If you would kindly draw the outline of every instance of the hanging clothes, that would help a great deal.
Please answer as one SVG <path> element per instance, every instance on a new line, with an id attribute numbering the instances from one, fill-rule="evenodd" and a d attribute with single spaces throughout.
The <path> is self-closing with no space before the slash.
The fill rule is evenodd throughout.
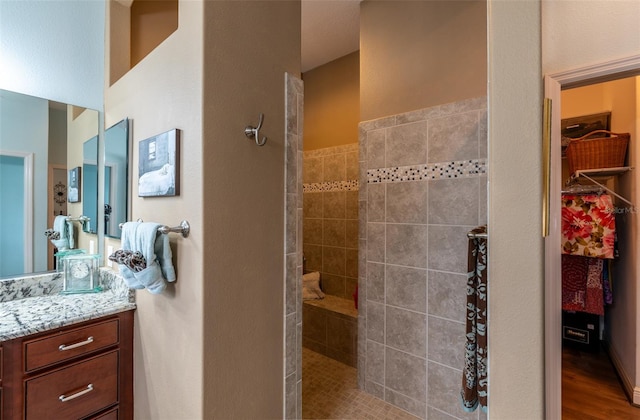
<path id="1" fill-rule="evenodd" d="M 615 211 L 611 197 L 607 194 L 590 194 L 584 195 L 565 193 L 562 197 L 562 254 L 610 259 L 614 259 L 615 237 Z"/>
<path id="2" fill-rule="evenodd" d="M 467 301 L 467 313 L 465 355 L 465 365 L 463 369 L 461 400 L 463 409 L 468 412 L 472 412 L 479 406 L 483 412 L 487 413 L 488 366 L 487 339 L 487 237 L 477 237 L 476 234 L 486 234 L 486 226 L 482 226 L 471 231 L 468 248 Z"/>
<path id="3" fill-rule="evenodd" d="M 562 255 L 562 310 L 577 311 L 590 313 L 598 315 L 604 315 L 604 303 L 603 274 L 604 262 L 602 259 L 568 255 Z"/>

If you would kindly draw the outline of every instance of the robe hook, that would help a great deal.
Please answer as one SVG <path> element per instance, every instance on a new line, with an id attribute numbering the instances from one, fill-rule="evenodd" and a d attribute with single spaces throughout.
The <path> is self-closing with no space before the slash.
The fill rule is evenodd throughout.
<path id="1" fill-rule="evenodd" d="M 263 122 L 264 118 L 264 114 L 260 113 L 259 118 L 259 122 L 256 128 L 250 125 L 246 127 L 244 131 L 246 136 L 249 138 L 253 138 L 258 146 L 263 146 L 267 140 L 266 136 L 260 140 L 259 130 L 261 129 Z"/>

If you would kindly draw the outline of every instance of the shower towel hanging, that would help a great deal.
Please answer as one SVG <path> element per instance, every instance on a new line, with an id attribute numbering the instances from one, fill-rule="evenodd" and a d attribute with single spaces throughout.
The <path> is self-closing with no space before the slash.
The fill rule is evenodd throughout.
<path id="1" fill-rule="evenodd" d="M 462 388 L 460 395 L 463 409 L 468 412 L 473 412 L 479 405 L 483 412 L 487 412 L 488 376 L 487 364 L 488 360 L 487 332 L 487 243 L 486 226 L 482 226 L 469 232 L 468 256 L 467 293 L 467 316 L 465 354 L 465 365 L 463 369 Z"/>

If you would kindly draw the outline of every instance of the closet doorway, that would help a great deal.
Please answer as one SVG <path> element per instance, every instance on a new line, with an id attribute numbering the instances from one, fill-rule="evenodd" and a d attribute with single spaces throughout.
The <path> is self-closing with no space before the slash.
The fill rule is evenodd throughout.
<path id="1" fill-rule="evenodd" d="M 546 386 L 546 418 L 579 418 L 587 413 L 595 418 L 640 418 L 640 408 L 633 407 L 628 401 L 640 404 L 640 388 L 636 388 L 640 365 L 636 364 L 637 327 L 636 322 L 637 290 L 640 267 L 637 258 L 640 247 L 638 228 L 640 220 L 636 205 L 640 197 L 640 175 L 637 168 L 628 172 L 594 178 L 602 187 L 589 188 L 593 193 L 611 193 L 615 212 L 619 254 L 609 266 L 607 259 L 603 260 L 610 270 L 613 302 L 597 310 L 570 312 L 563 311 L 561 246 L 562 240 L 561 192 L 571 190 L 565 182 L 571 177 L 566 158 L 563 154 L 561 130 L 571 125 L 585 126 L 590 123 L 603 124 L 612 131 L 630 133 L 631 137 L 625 164 L 632 167 L 639 162 L 640 104 L 640 55 L 625 59 L 547 76 L 545 80 L 545 96 L 552 99 L 551 127 L 550 210 L 550 233 L 545 242 L 546 266 L 545 366 Z M 589 344 L 566 338 L 572 332 L 586 332 L 589 336 Z M 634 204 L 630 205 L 616 197 L 616 193 Z M 587 312 L 604 312 L 603 317 Z M 594 184 L 586 179 L 582 184 Z"/>

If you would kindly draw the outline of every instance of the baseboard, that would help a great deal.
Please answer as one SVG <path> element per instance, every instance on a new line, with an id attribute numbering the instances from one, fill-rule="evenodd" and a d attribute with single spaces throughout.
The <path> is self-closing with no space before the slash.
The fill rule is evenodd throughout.
<path id="1" fill-rule="evenodd" d="M 625 393 L 632 405 L 640 407 L 640 386 L 635 386 L 623 368 L 622 363 L 618 354 L 608 341 L 604 340 L 602 344 L 609 357 L 613 364 L 617 374 L 621 381 Z"/>

